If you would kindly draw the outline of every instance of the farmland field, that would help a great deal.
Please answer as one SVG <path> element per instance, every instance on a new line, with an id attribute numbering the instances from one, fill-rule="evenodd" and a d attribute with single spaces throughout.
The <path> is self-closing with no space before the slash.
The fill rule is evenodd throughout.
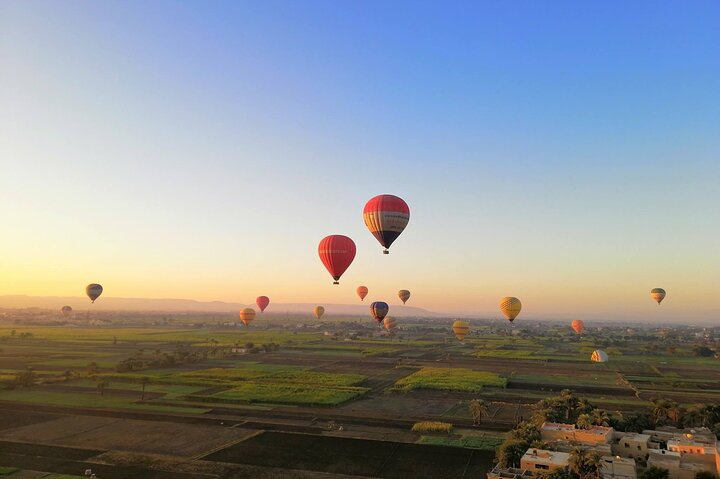
<path id="1" fill-rule="evenodd" d="M 430 389 L 465 392 L 480 392 L 483 386 L 505 387 L 507 383 L 506 379 L 501 377 L 497 374 L 461 368 L 444 368 L 426 367 L 408 376 L 397 381 L 393 389 L 396 390 L 406 392 L 416 389 Z"/>
<path id="2" fill-rule="evenodd" d="M 338 322 L 331 337 L 298 321 L 273 319 L 280 329 L 209 329 L 194 327 L 62 327 L 17 326 L 0 328 L 0 408 L 8 408 L 0 421 L 0 441 L 92 450 L 86 454 L 102 454 L 104 460 L 143 471 L 162 456 L 171 470 L 190 471 L 187 458 L 193 458 L 193 472 L 213 477 L 236 470 L 259 477 L 271 467 L 291 477 L 342 477 L 378 474 L 382 477 L 430 477 L 442 470 L 449 477 L 462 477 L 464 468 L 480 473 L 491 466 L 492 452 L 508 430 L 532 413 L 532 403 L 566 388 L 611 411 L 636 411 L 647 407 L 653 397 L 673 398 L 683 404 L 720 402 L 720 361 L 695 356 L 691 340 L 672 349 L 657 347 L 658 338 L 647 333 L 640 340 L 622 330 L 609 338 L 592 331 L 580 338 L 560 326 L 551 334 L 532 326 L 513 328 L 512 335 L 504 326 L 478 325 L 461 345 L 444 329 L 415 325 L 417 332 L 401 332 L 392 338 L 380 335 L 375 327 L 353 339 L 337 340 L 344 327 L 364 331 L 356 322 Z M 472 399 L 483 399 L 488 407 L 480 429 L 473 427 L 468 405 Z M 0 451 L 0 466 L 24 468 L 38 459 Z M 425 421 L 451 424 L 448 434 L 412 432 L 412 425 Z M 608 364 L 591 364 L 587 357 L 600 344 L 612 358 Z M 43 459 L 56 473 L 78 474 L 51 457 Z M 40 453 L 57 454 L 53 448 Z"/>

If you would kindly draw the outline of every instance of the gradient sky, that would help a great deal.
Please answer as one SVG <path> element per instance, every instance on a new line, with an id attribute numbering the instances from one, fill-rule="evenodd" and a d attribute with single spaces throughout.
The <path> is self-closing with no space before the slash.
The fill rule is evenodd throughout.
<path id="1" fill-rule="evenodd" d="M 77 295 L 88 282 L 102 282 L 108 296 L 181 298 L 250 302 L 261 293 L 278 302 L 352 302 L 357 284 L 368 285 L 371 298 L 397 303 L 396 290 L 411 289 L 410 304 L 438 311 L 492 313 L 502 295 L 521 297 L 526 317 L 566 318 L 716 320 L 720 268 L 720 3 L 716 1 L 476 1 L 470 2 L 274 1 L 230 2 L 50 1 L 4 0 L 0 10 L 0 294 Z M 386 257 L 362 222 L 362 207 L 369 198 L 382 192 L 401 196 L 411 205 L 411 223 Z M 356 259 L 337 288 L 317 258 L 317 241 L 332 232 L 351 236 L 359 246 Z M 668 300 L 659 308 L 649 298 L 650 288 L 666 287 Z"/>

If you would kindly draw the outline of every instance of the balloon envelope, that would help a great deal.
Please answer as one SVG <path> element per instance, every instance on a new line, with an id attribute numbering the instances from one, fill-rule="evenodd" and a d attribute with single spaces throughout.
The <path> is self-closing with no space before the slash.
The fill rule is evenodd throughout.
<path id="1" fill-rule="evenodd" d="M 100 284 L 92 283 L 86 286 L 86 293 L 93 303 L 103 292 L 103 288 Z"/>
<path id="2" fill-rule="evenodd" d="M 325 309 L 323 306 L 316 306 L 314 309 L 314 314 L 318 320 L 319 319 L 324 315 Z"/>
<path id="3" fill-rule="evenodd" d="M 260 296 L 256 298 L 256 304 L 262 313 L 266 309 L 270 302 L 270 301 L 269 297 L 265 296 Z"/>
<path id="4" fill-rule="evenodd" d="M 386 316 L 383 321 L 383 325 L 388 332 L 392 333 L 396 330 L 397 326 L 397 322 L 393 317 L 387 316 Z"/>
<path id="5" fill-rule="evenodd" d="M 329 235 L 321 240 L 318 247 L 318 252 L 320 259 L 335 281 L 334 284 L 339 284 L 339 279 L 351 264 L 356 254 L 356 246 L 352 239 L 346 236 L 340 235 Z"/>
<path id="6" fill-rule="evenodd" d="M 410 291 L 406 290 L 400 290 L 398 293 L 398 296 L 402 301 L 404 305 L 406 302 L 410 297 Z"/>
<path id="7" fill-rule="evenodd" d="M 591 361 L 594 362 L 604 363 L 609 361 L 608 355 L 605 352 L 601 350 L 595 350 L 591 355 Z"/>
<path id="8" fill-rule="evenodd" d="M 570 323 L 572 328 L 579 336 L 580 333 L 581 335 L 584 330 L 584 322 L 581 320 L 574 320 Z"/>
<path id="9" fill-rule="evenodd" d="M 370 308 L 371 314 L 375 320 L 379 323 L 383 320 L 389 311 L 389 307 L 387 303 L 379 301 L 371 303 Z"/>
<path id="10" fill-rule="evenodd" d="M 662 302 L 666 295 L 666 291 L 662 288 L 656 288 L 652 289 L 650 294 L 651 298 L 657 302 L 659 304 Z"/>
<path id="11" fill-rule="evenodd" d="M 357 295 L 360 297 L 361 301 L 367 296 L 368 292 L 368 288 L 365 286 L 359 286 L 356 290 Z"/>
<path id="12" fill-rule="evenodd" d="M 461 320 L 457 320 L 453 322 L 452 328 L 453 332 L 459 341 L 463 341 L 466 336 L 469 332 L 469 322 Z"/>
<path id="13" fill-rule="evenodd" d="M 61 308 L 61 312 L 63 316 L 67 317 L 68 316 L 72 313 L 73 310 L 71 306 L 67 305 Z"/>
<path id="14" fill-rule="evenodd" d="M 239 316 L 241 321 L 245 326 L 249 326 L 250 323 L 255 319 L 256 313 L 254 309 L 250 308 L 245 308 L 240 311 Z"/>
<path id="15" fill-rule="evenodd" d="M 364 222 L 369 230 L 385 249 L 383 252 L 388 255 L 388 249 L 391 245 L 403 231 L 409 222 L 410 212 L 409 208 L 406 202 L 397 196 L 385 194 L 374 197 L 367 202 L 364 208 L 363 214 Z"/>
<path id="16" fill-rule="evenodd" d="M 514 297 L 505 297 L 499 301 L 499 307 L 503 315 L 511 322 L 519 315 L 522 306 L 520 300 Z"/>

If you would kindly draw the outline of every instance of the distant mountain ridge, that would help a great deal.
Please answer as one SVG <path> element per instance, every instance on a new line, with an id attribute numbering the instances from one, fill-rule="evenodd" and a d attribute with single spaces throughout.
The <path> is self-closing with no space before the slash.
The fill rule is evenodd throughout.
<path id="1" fill-rule="evenodd" d="M 165 312 L 215 312 L 219 313 L 234 312 L 246 307 L 257 308 L 255 304 L 247 304 L 216 301 L 201 301 L 182 299 L 162 298 L 158 299 L 148 298 L 133 298 L 101 297 L 92 306 L 87 298 L 83 297 L 8 295 L 1 295 L 0 300 L 0 308 L 25 308 L 58 309 L 65 305 L 69 305 L 78 311 L 90 307 L 97 310 L 108 311 L 142 311 Z M 326 314 L 347 315 L 369 315 L 369 302 L 364 302 L 356 305 L 322 303 L 326 310 Z M 266 311 L 273 314 L 294 313 L 310 313 L 317 303 L 271 303 Z M 442 314 L 416 307 L 390 304 L 390 316 L 448 317 Z"/>

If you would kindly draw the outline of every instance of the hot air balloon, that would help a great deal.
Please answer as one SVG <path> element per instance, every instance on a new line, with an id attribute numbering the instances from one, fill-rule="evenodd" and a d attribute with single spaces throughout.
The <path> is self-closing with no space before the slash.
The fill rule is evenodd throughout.
<path id="1" fill-rule="evenodd" d="M 651 290 L 650 295 L 652 299 L 656 301 L 659 306 L 661 302 L 662 302 L 666 295 L 666 291 L 664 289 L 660 288 L 655 288 Z"/>
<path id="2" fill-rule="evenodd" d="M 383 319 L 383 324 L 386 330 L 390 333 L 394 333 L 397 327 L 397 322 L 393 317 L 387 316 Z"/>
<path id="3" fill-rule="evenodd" d="M 256 304 L 262 313 L 266 309 L 270 302 L 270 299 L 266 296 L 260 296 L 256 298 Z"/>
<path id="4" fill-rule="evenodd" d="M 391 245 L 403 231 L 409 222 L 410 211 L 406 202 L 397 196 L 385 194 L 374 197 L 367 202 L 364 208 L 363 215 L 365 224 L 369 230 L 376 238 L 384 248 L 383 253 L 389 254 L 388 249 Z"/>
<path id="5" fill-rule="evenodd" d="M 325 309 L 323 306 L 316 306 L 314 309 L 314 314 L 318 320 L 319 319 L 324 315 Z"/>
<path id="6" fill-rule="evenodd" d="M 67 305 L 61 308 L 61 312 L 63 316 L 67 317 L 70 316 L 73 310 L 71 306 Z"/>
<path id="7" fill-rule="evenodd" d="M 103 293 L 103 287 L 99 284 L 93 283 L 86 286 L 86 295 L 90 298 L 92 303 Z"/>
<path id="8" fill-rule="evenodd" d="M 501 311 L 506 318 L 511 322 L 518 316 L 521 310 L 521 304 L 520 300 L 514 297 L 505 297 L 499 301 L 499 306 Z"/>
<path id="9" fill-rule="evenodd" d="M 455 320 L 452 326 L 452 330 L 459 341 L 463 341 L 466 336 L 469 332 L 469 322 L 461 320 Z"/>
<path id="10" fill-rule="evenodd" d="M 368 293 L 368 288 L 365 286 L 359 286 L 356 290 L 358 296 L 360 297 L 360 298 L 362 302 L 367 295 Z"/>
<path id="11" fill-rule="evenodd" d="M 581 320 L 573 320 L 571 323 L 571 327 L 579 336 L 584 330 L 584 322 Z"/>
<path id="12" fill-rule="evenodd" d="M 406 302 L 410 297 L 410 291 L 406 290 L 400 290 L 398 293 L 398 296 L 402 301 L 404 305 Z"/>
<path id="13" fill-rule="evenodd" d="M 240 311 L 239 316 L 241 321 L 246 327 L 255 319 L 256 313 L 254 309 L 250 308 L 245 308 Z"/>
<path id="14" fill-rule="evenodd" d="M 341 235 L 329 235 L 321 240 L 318 247 L 318 253 L 321 260 L 335 281 L 333 284 L 339 284 L 339 279 L 351 264 L 356 254 L 356 246 L 351 238 Z"/>
<path id="15" fill-rule="evenodd" d="M 591 355 L 591 362 L 605 363 L 609 361 L 608 355 L 603 351 L 601 350 L 595 350 Z"/>
<path id="16" fill-rule="evenodd" d="M 389 311 L 389 307 L 387 303 L 379 301 L 377 301 L 370 304 L 370 312 L 373 317 L 378 323 L 382 322 L 385 317 Z"/>

